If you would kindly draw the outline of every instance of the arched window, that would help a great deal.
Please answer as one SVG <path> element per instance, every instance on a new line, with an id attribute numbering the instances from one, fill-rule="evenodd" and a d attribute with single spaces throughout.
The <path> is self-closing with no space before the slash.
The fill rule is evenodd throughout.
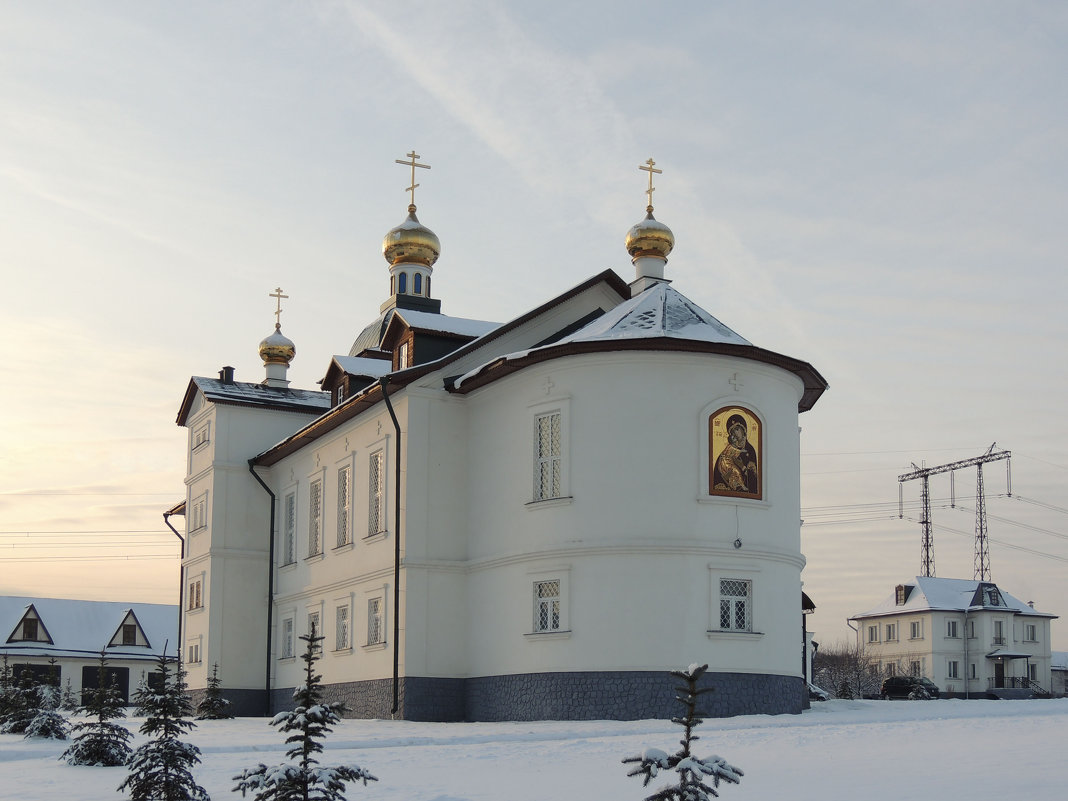
<path id="1" fill-rule="evenodd" d="M 426 282 L 426 296 L 429 298 L 431 295 L 431 277 L 427 275 Z"/>
<path id="2" fill-rule="evenodd" d="M 413 278 L 413 290 L 414 294 L 418 295 L 422 295 L 422 276 L 420 273 L 416 273 Z"/>
<path id="3" fill-rule="evenodd" d="M 407 294 L 407 274 L 403 272 L 399 274 L 398 289 L 398 294 Z"/>
<path id="4" fill-rule="evenodd" d="M 395 285 L 396 281 L 395 276 L 391 276 L 391 282 L 390 293 L 391 295 L 396 293 Z"/>

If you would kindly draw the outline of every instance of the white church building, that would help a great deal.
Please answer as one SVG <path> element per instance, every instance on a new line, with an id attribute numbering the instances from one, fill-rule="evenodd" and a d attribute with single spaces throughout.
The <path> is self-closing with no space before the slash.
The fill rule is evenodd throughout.
<path id="1" fill-rule="evenodd" d="M 440 240 L 416 218 L 414 202 L 405 221 L 385 235 L 389 297 L 346 354 L 323 358 L 325 375 L 318 390 L 292 388 L 285 375 L 296 349 L 278 327 L 259 345 L 267 378 L 246 384 L 225 367 L 218 378 L 191 378 L 176 421 L 189 430 L 182 637 L 191 688 L 203 688 L 215 664 L 227 694 L 244 714 L 266 714 L 291 705 L 292 688 L 301 681 L 301 637 L 313 629 L 324 638 L 319 669 L 331 700 L 344 700 L 354 716 L 421 720 L 632 719 L 675 715 L 670 669 L 708 662 L 709 714 L 798 713 L 808 697 L 803 673 L 798 414 L 811 409 L 828 385 L 807 362 L 754 346 L 683 295 L 663 277 L 673 233 L 648 213 L 625 237 L 635 280 L 605 270 L 503 325 L 446 316 L 430 291 Z"/>

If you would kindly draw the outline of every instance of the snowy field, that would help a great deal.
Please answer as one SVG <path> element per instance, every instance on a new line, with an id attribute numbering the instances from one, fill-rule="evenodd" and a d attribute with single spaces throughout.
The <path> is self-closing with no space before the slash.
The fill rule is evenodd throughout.
<path id="1" fill-rule="evenodd" d="M 1035 801 L 1068 799 L 1068 761 L 1064 758 L 1068 725 L 1068 698 L 1049 701 L 828 701 L 799 716 L 751 716 L 708 721 L 697 731 L 704 736 L 695 749 L 699 756 L 717 753 L 746 772 L 740 786 L 721 786 L 722 799 L 901 801 L 1020 798 Z M 328 741 L 324 763 L 355 762 L 380 778 L 376 784 L 350 786 L 347 798 L 386 801 L 637 801 L 662 784 L 655 780 L 644 793 L 639 779 L 626 777 L 621 758 L 649 746 L 675 751 L 680 729 L 664 721 L 541 722 L 498 724 L 441 724 L 346 720 Z M 123 798 L 114 791 L 125 775 L 124 768 L 71 767 L 56 761 L 65 744 L 0 734 L 0 799 L 26 801 L 72 801 Z M 215 800 L 234 797 L 232 776 L 247 766 L 282 761 L 281 737 L 261 718 L 201 723 L 190 737 L 205 753 L 195 776 Z"/>

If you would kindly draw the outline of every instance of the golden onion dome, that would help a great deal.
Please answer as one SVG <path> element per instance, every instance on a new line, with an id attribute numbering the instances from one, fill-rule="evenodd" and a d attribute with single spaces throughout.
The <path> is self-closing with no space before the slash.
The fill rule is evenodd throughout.
<path id="1" fill-rule="evenodd" d="M 436 234 L 418 221 L 415 212 L 417 208 L 413 205 L 409 205 L 407 218 L 399 225 L 389 231 L 384 237 L 382 247 L 383 255 L 390 264 L 410 263 L 421 264 L 429 267 L 433 265 L 440 255 L 440 242 Z"/>
<path id="2" fill-rule="evenodd" d="M 673 249 L 675 242 L 673 233 L 667 225 L 655 220 L 650 206 L 644 219 L 630 228 L 626 236 L 625 244 L 628 252 L 632 258 L 646 257 L 650 256 L 665 259 Z"/>
<path id="3" fill-rule="evenodd" d="M 259 346 L 259 354 L 265 365 L 270 364 L 283 364 L 288 366 L 295 356 L 296 351 L 295 344 L 281 333 L 280 324 L 276 324 L 274 332 L 262 340 Z"/>

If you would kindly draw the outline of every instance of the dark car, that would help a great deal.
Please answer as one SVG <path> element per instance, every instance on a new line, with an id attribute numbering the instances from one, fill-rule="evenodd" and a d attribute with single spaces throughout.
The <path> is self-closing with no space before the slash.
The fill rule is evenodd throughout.
<path id="1" fill-rule="evenodd" d="M 893 676 L 885 679 L 882 684 L 880 694 L 883 699 L 908 699 L 915 700 L 936 699 L 940 697 L 940 692 L 937 686 L 927 678 L 912 676 Z"/>

